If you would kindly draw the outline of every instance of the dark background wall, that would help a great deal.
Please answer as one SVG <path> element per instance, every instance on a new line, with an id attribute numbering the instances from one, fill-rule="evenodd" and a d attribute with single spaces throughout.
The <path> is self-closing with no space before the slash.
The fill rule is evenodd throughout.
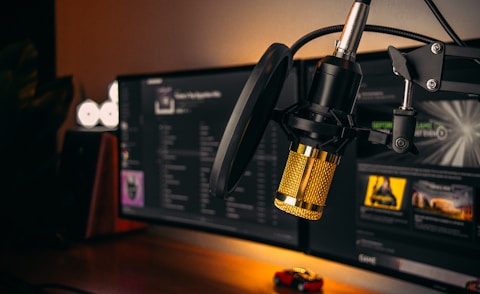
<path id="1" fill-rule="evenodd" d="M 44 0 L 40 1 L 32 0 L 19 0 L 13 1 L 9 0 L 7 5 L 6 2 L 0 10 L 0 48 L 4 48 L 8 44 L 22 41 L 29 39 L 33 41 L 39 53 L 39 71 L 41 82 L 55 78 L 56 69 L 55 30 L 55 0 Z"/>
<path id="2" fill-rule="evenodd" d="M 2 165 L 4 172 L 0 180 L 1 189 L 0 194 L 3 203 L 0 209 L 0 222 L 2 226 L 2 235 L 0 239 L 0 245 L 13 246 L 21 243 L 25 245 L 34 239 L 43 238 L 45 232 L 53 229 L 51 220 L 56 202 L 56 129 L 55 124 L 51 124 L 52 110 L 56 108 L 45 97 L 39 98 L 38 91 L 35 96 L 30 96 L 20 101 L 15 93 L 0 96 L 1 107 L 0 112 L 1 117 L 0 132 L 2 136 L 1 154 L 3 154 Z M 55 0 L 18 0 L 3 3 L 0 13 L 0 51 L 11 44 L 22 43 L 28 40 L 33 43 L 38 54 L 37 58 L 38 72 L 38 89 L 53 81 L 56 77 Z M 6 93 L 5 89 L 11 89 L 2 84 L 2 93 Z"/>

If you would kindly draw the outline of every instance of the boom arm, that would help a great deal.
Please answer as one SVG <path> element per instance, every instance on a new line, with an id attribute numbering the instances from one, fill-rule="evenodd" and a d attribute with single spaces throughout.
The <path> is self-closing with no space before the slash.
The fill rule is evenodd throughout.
<path id="1" fill-rule="evenodd" d="M 443 80 L 443 73 L 444 63 L 446 56 L 475 59 L 480 57 L 480 48 L 460 47 L 446 44 L 439 42 L 435 42 L 428 45 L 421 47 L 406 54 L 403 54 L 391 45 L 388 49 L 392 63 L 394 73 L 404 78 L 405 82 L 404 100 L 402 105 L 393 111 L 393 124 L 392 137 L 389 141 L 393 150 L 398 153 L 418 152 L 413 143 L 416 123 L 416 112 L 412 106 L 412 81 L 428 91 L 433 92 L 442 91 L 459 92 L 480 95 L 480 85 L 478 84 Z"/>

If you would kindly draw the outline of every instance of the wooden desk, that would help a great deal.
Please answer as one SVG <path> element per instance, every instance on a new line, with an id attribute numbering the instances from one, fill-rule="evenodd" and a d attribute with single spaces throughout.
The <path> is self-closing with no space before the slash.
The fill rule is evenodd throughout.
<path id="1" fill-rule="evenodd" d="M 273 273 L 280 269 L 277 265 L 266 263 L 240 256 L 147 234 L 145 231 L 111 238 L 74 244 L 68 250 L 40 250 L 10 254 L 5 258 L 7 270 L 32 284 L 45 283 L 60 283 L 95 293 L 198 293 L 296 293 L 296 291 L 281 287 L 275 287 L 272 281 Z M 345 293 L 375 293 L 370 291 L 334 281 L 325 276 L 325 285 L 322 294 Z M 58 290 L 51 293 L 63 293 Z"/>

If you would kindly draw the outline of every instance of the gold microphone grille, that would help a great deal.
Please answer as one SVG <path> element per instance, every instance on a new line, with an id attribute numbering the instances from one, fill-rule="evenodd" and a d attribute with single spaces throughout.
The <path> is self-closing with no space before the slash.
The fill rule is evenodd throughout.
<path id="1" fill-rule="evenodd" d="M 276 195 L 275 206 L 286 212 L 302 218 L 313 220 L 317 220 L 321 218 L 332 179 L 340 157 L 317 149 L 311 149 L 307 153 L 306 146 L 300 144 L 296 150 L 290 150 L 285 169 Z"/>

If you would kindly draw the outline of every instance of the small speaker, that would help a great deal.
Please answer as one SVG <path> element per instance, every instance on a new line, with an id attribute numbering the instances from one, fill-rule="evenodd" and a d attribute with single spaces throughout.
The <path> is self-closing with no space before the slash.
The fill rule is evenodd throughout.
<path id="1" fill-rule="evenodd" d="M 81 129 L 69 130 L 65 134 L 59 169 L 59 193 L 65 230 L 70 238 L 76 240 L 88 239 L 97 236 L 123 232 L 146 227 L 145 223 L 118 218 L 118 149 L 117 138 L 113 131 L 107 131 L 103 128 L 85 130 Z"/>

